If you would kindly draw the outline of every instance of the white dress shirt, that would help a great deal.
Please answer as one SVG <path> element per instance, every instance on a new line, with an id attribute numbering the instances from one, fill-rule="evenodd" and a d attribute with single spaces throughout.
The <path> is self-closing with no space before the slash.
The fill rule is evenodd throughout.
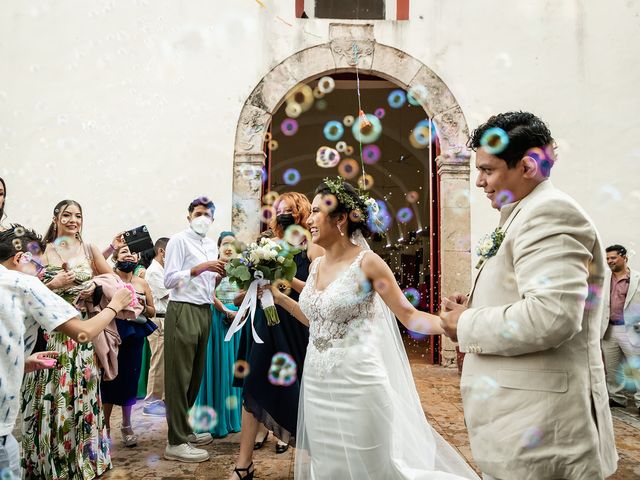
<path id="1" fill-rule="evenodd" d="M 159 262 L 154 259 L 147 270 L 146 269 L 145 279 L 148 283 L 153 296 L 154 304 L 156 311 L 156 313 L 165 314 L 169 299 L 170 290 L 165 287 L 164 282 L 164 267 Z"/>
<path id="2" fill-rule="evenodd" d="M 23 375 L 25 356 L 29 355 L 35 345 L 38 325 L 50 332 L 69 320 L 80 315 L 72 306 L 50 290 L 36 277 L 7 269 L 0 264 L 0 400 L 0 436 L 11 435 L 20 407 L 20 391 Z"/>
<path id="3" fill-rule="evenodd" d="M 191 277 L 191 268 L 203 262 L 217 260 L 217 245 L 213 240 L 207 237 L 202 237 L 189 228 L 184 231 L 172 236 L 167 245 L 164 270 L 164 286 L 170 290 L 170 300 L 184 302 L 199 305 L 212 304 L 215 295 L 216 279 L 217 273 L 206 271 L 195 277 Z"/>

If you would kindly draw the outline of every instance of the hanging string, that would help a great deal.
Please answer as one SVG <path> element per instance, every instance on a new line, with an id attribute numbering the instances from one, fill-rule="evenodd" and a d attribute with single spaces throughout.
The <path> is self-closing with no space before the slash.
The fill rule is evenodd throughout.
<path id="1" fill-rule="evenodd" d="M 363 113 L 361 101 L 361 96 L 359 75 L 358 62 L 358 45 L 354 42 L 352 47 L 354 55 L 354 59 L 356 72 L 357 96 L 358 102 L 358 117 L 359 121 L 358 125 L 360 129 L 362 126 L 362 119 Z M 358 142 L 359 144 L 360 159 L 362 174 L 362 182 L 363 188 L 365 185 L 365 170 L 363 158 L 362 136 L 360 134 Z M 364 187 L 363 190 L 367 190 Z"/>

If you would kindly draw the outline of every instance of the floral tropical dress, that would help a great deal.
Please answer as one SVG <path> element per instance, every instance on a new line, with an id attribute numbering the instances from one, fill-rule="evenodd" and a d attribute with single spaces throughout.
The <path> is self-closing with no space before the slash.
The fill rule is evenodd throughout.
<path id="1" fill-rule="evenodd" d="M 80 344 L 60 332 L 45 333 L 46 349 L 59 352 L 57 368 L 37 371 L 26 375 L 22 395 L 23 428 L 22 433 L 22 457 L 23 479 L 69 480 L 90 480 L 102 474 L 111 467 L 109 443 L 102 410 L 99 382 L 99 372 L 92 343 Z M 76 286 L 54 291 L 71 304 L 92 276 L 92 270 L 88 260 L 69 269 L 76 274 Z M 47 266 L 45 281 L 59 272 L 61 267 Z"/>

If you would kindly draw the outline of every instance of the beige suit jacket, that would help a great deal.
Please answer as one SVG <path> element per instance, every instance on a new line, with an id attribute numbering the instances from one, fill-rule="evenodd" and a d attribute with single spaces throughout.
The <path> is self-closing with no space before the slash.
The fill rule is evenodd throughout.
<path id="1" fill-rule="evenodd" d="M 640 347 L 640 272 L 630 269 L 630 281 L 623 313 L 624 313 L 625 329 L 629 337 L 629 341 L 633 346 Z M 601 329 L 601 337 L 603 338 L 609 325 L 610 311 L 610 286 L 612 273 L 608 268 L 604 279 L 603 294 L 603 313 Z"/>
<path id="2" fill-rule="evenodd" d="M 617 458 L 600 345 L 602 305 L 600 296 L 587 293 L 601 291 L 605 270 L 604 253 L 594 224 L 572 198 L 557 189 L 547 180 L 519 202 L 501 208 L 501 224 L 507 233 L 496 255 L 485 262 L 478 273 L 469 298 L 469 309 L 461 315 L 458 326 L 460 349 L 466 353 L 461 381 L 464 412 L 474 458 L 482 471 L 500 479 L 600 479 L 611 475 L 617 469 Z"/>

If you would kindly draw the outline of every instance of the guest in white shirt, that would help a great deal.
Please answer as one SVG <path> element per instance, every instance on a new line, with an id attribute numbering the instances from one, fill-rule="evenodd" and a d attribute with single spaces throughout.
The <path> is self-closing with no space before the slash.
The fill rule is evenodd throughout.
<path id="1" fill-rule="evenodd" d="M 147 387 L 147 393 L 142 415 L 164 417 L 166 413 L 164 402 L 165 395 L 164 380 L 164 323 L 170 290 L 164 286 L 164 263 L 168 238 L 163 237 L 156 240 L 154 246 L 155 256 L 147 269 L 145 278 L 150 287 L 156 309 L 156 314 L 153 321 L 158 327 L 148 338 L 151 353 Z"/>
<path id="2" fill-rule="evenodd" d="M 40 352 L 25 358 L 33 350 L 39 325 L 48 331 L 60 331 L 79 342 L 88 342 L 105 328 L 119 311 L 131 302 L 131 293 L 123 288 L 116 293 L 107 307 L 90 320 L 81 320 L 78 311 L 44 285 L 36 276 L 44 267 L 30 251 L 41 251 L 45 248 L 39 236 L 19 225 L 13 225 L 0 234 L 0 346 L 0 398 L 5 399 L 0 406 L 0 471 L 13 473 L 16 478 L 21 478 L 19 446 L 12 433 L 19 408 L 19 395 L 24 371 L 55 367 L 57 352 Z"/>
<path id="3" fill-rule="evenodd" d="M 199 197 L 188 206 L 190 228 L 175 235 L 169 241 L 166 248 L 164 286 L 171 290 L 165 318 L 165 398 L 168 427 L 168 443 L 164 455 L 165 459 L 187 462 L 201 462 L 210 459 L 207 451 L 192 446 L 209 444 L 213 439 L 209 433 L 194 434 L 188 420 L 188 412 L 196 400 L 205 364 L 207 345 L 210 331 L 211 311 L 217 283 L 224 274 L 224 262 L 217 259 L 217 249 L 215 241 L 206 236 L 214 219 L 215 205 L 206 197 Z"/>

